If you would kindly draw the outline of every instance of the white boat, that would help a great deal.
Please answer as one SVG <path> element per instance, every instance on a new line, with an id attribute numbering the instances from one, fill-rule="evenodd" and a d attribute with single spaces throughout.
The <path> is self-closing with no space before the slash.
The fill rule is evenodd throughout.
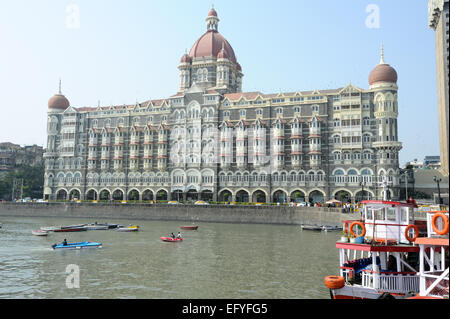
<path id="1" fill-rule="evenodd" d="M 108 230 L 109 228 L 109 226 L 107 225 L 94 224 L 90 224 L 84 227 L 88 230 Z"/>
<path id="2" fill-rule="evenodd" d="M 418 271 L 419 267 L 417 258 L 419 254 L 420 248 L 416 243 L 421 239 L 419 235 L 426 225 L 425 221 L 414 219 L 414 212 L 418 209 L 415 201 L 400 202 L 384 200 L 362 200 L 363 208 L 362 220 L 353 220 L 343 221 L 344 232 L 350 237 L 350 242 L 341 240 L 335 243 L 339 253 L 338 276 L 327 276 L 324 280 L 325 284 L 330 290 L 331 299 L 383 299 L 390 298 L 403 299 L 418 293 L 420 287 Z"/>
<path id="3" fill-rule="evenodd" d="M 139 230 L 139 226 L 135 225 L 136 226 L 120 227 L 115 230 L 122 232 L 130 232 L 137 231 Z"/>
<path id="4" fill-rule="evenodd" d="M 48 232 L 44 230 L 32 230 L 32 234 L 36 236 L 47 236 L 48 234 Z"/>

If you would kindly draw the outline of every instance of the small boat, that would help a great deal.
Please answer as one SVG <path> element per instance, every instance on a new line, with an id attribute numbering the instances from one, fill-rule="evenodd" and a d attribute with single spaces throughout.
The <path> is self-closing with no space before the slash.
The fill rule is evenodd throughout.
<path id="1" fill-rule="evenodd" d="M 32 230 L 32 234 L 38 236 L 46 236 L 48 235 L 48 231 L 42 230 Z"/>
<path id="2" fill-rule="evenodd" d="M 89 225 L 85 226 L 86 230 L 107 230 L 109 229 L 108 225 L 102 224 L 87 224 Z"/>
<path id="3" fill-rule="evenodd" d="M 101 243 L 89 242 L 81 242 L 77 243 L 67 243 L 67 245 L 59 244 L 55 244 L 51 246 L 54 250 L 57 249 L 76 249 L 95 248 L 102 248 L 102 244 Z"/>
<path id="4" fill-rule="evenodd" d="M 85 231 L 88 229 L 84 226 L 79 227 L 77 226 L 69 226 L 67 227 L 62 227 L 59 229 L 55 229 L 54 232 L 72 232 Z"/>
<path id="5" fill-rule="evenodd" d="M 343 230 L 343 228 L 338 226 L 330 226 L 324 225 L 323 227 L 322 225 L 322 230 L 325 231 L 339 231 Z"/>
<path id="6" fill-rule="evenodd" d="M 313 225 L 301 225 L 301 229 L 304 230 L 321 231 L 322 231 L 322 227 L 321 226 Z"/>
<path id="7" fill-rule="evenodd" d="M 160 237 L 161 240 L 165 242 L 180 242 L 184 240 L 181 238 L 175 238 L 175 239 L 171 237 Z"/>
<path id="8" fill-rule="evenodd" d="M 118 231 L 123 232 L 127 232 L 138 231 L 139 230 L 139 226 L 135 225 L 134 226 L 120 227 L 115 230 Z"/>
<path id="9" fill-rule="evenodd" d="M 40 231 L 41 230 L 49 232 L 47 231 L 53 231 L 59 229 L 61 229 L 61 226 L 43 226 L 45 227 L 40 227 Z"/>
<path id="10" fill-rule="evenodd" d="M 199 226 L 180 226 L 180 229 L 185 230 L 197 230 Z"/>

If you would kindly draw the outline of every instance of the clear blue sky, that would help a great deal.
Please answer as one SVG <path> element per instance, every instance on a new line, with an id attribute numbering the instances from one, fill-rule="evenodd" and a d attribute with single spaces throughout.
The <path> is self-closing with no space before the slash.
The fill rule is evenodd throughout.
<path id="1" fill-rule="evenodd" d="M 379 61 L 380 42 L 384 43 L 386 61 L 397 70 L 399 77 L 399 138 L 404 147 L 400 154 L 400 163 L 430 155 L 439 155 L 435 44 L 435 32 L 427 27 L 427 0 L 340 0 L 323 0 L 309 1 L 289 0 L 267 1 L 246 0 L 184 1 L 176 0 L 154 1 L 132 0 L 0 0 L 0 140 L 21 144 L 45 145 L 47 100 L 58 90 L 58 80 L 62 77 L 62 90 L 73 106 L 96 106 L 100 99 L 102 105 L 132 103 L 149 99 L 165 98 L 177 92 L 178 84 L 178 64 L 181 57 L 206 30 L 205 18 L 213 2 L 220 19 L 219 30 L 232 45 L 244 72 L 243 90 L 267 93 L 336 88 L 342 87 L 350 83 L 362 88 L 368 88 L 368 75 Z M 365 21 L 371 13 L 365 10 L 370 3 L 379 7 L 379 28 L 368 28 Z M 66 20 L 73 15 L 66 10 L 71 3 L 79 7 L 79 28 L 68 28 Z"/>

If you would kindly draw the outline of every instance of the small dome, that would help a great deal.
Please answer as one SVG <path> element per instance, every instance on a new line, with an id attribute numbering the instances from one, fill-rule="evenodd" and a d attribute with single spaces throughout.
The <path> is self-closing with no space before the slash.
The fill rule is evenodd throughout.
<path id="1" fill-rule="evenodd" d="M 191 57 L 186 53 L 186 55 L 185 53 L 181 59 L 180 63 L 191 63 L 192 61 Z"/>
<path id="2" fill-rule="evenodd" d="M 226 50 L 222 48 L 222 49 L 217 55 L 217 59 L 229 59 L 229 56 Z"/>
<path id="3" fill-rule="evenodd" d="M 379 82 L 384 82 L 397 83 L 398 77 L 396 70 L 388 64 L 378 64 L 371 72 L 369 76 L 369 84 L 372 85 Z"/>
<path id="4" fill-rule="evenodd" d="M 240 64 L 238 62 L 237 65 L 237 69 L 240 71 L 242 71 L 242 68 Z"/>
<path id="5" fill-rule="evenodd" d="M 51 109 L 56 109 L 63 110 L 67 109 L 70 105 L 70 103 L 66 97 L 64 95 L 60 94 L 55 94 L 48 102 L 48 108 Z"/>
<path id="6" fill-rule="evenodd" d="M 208 13 L 208 17 L 212 16 L 216 17 L 218 16 L 217 13 L 214 8 L 211 8 L 209 12 Z"/>

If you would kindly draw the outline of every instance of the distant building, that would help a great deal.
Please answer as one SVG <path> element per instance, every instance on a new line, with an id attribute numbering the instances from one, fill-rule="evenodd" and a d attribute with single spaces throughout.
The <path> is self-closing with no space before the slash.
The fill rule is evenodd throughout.
<path id="1" fill-rule="evenodd" d="M 440 190 L 440 194 L 444 204 L 448 205 L 448 201 L 449 185 L 448 183 L 449 177 L 444 175 L 440 170 L 422 169 L 414 169 L 414 191 L 421 192 L 426 194 L 432 199 L 434 198 L 435 202 L 437 202 L 438 190 L 437 183 L 433 180 L 434 176 L 441 180 L 439 184 Z"/>
<path id="2" fill-rule="evenodd" d="M 22 147 L 19 145 L 8 142 L 3 142 L 5 143 L 0 143 L 0 177 L 7 172 L 11 171 L 15 168 L 22 165 L 37 166 L 43 166 L 43 147 L 35 145 Z"/>
<path id="3" fill-rule="evenodd" d="M 425 156 L 423 163 L 423 167 L 426 168 L 430 168 L 437 169 L 441 167 L 441 165 L 440 156 Z"/>
<path id="4" fill-rule="evenodd" d="M 417 159 L 412 160 L 414 161 L 406 162 L 405 167 L 406 168 L 410 167 L 410 168 L 414 169 L 423 168 L 424 164 L 422 161 L 418 161 Z"/>
<path id="5" fill-rule="evenodd" d="M 441 167 L 444 174 L 448 176 L 449 172 L 449 165 L 448 158 L 449 148 L 448 149 L 449 138 L 449 67 L 449 0 L 429 0 L 428 8 L 429 18 L 429 27 L 435 30 L 436 44 L 436 57 L 437 75 L 438 97 L 438 108 L 439 130 L 440 141 L 441 161 Z"/>

